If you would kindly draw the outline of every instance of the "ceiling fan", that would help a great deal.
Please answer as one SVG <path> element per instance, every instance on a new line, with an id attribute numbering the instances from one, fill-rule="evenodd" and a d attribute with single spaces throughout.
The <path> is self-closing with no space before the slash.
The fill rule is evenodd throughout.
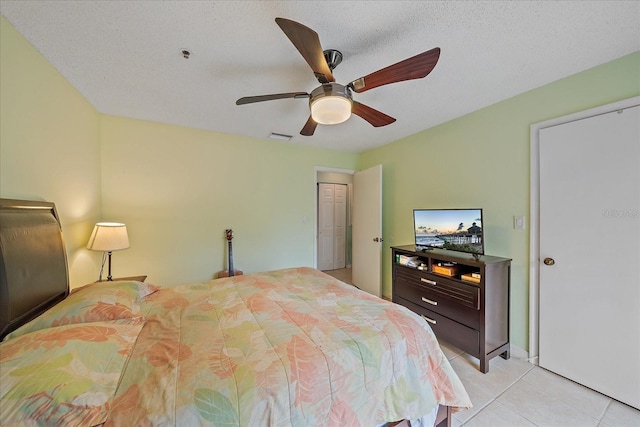
<path id="1" fill-rule="evenodd" d="M 419 79 L 428 75 L 436 65 L 440 55 L 440 48 L 434 48 L 374 72 L 344 85 L 335 82 L 332 72 L 342 60 L 341 52 L 331 49 L 323 51 L 318 34 L 313 30 L 297 22 L 283 18 L 275 18 L 276 22 L 307 62 L 321 85 L 310 92 L 293 92 L 244 97 L 237 100 L 235 105 L 241 105 L 258 102 L 290 98 L 300 99 L 309 98 L 310 115 L 300 134 L 306 136 L 312 136 L 318 124 L 330 125 L 344 122 L 353 114 L 358 115 L 376 128 L 394 123 L 396 119 L 354 100 L 352 96 L 352 91 L 359 93 L 384 85 L 412 79 Z"/>

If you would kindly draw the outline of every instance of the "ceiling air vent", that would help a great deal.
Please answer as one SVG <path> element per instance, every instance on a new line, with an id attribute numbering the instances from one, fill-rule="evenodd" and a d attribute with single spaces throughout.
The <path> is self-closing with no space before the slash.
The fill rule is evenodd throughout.
<path id="1" fill-rule="evenodd" d="M 274 139 L 283 140 L 287 141 L 291 140 L 292 137 L 293 136 L 284 134 L 272 132 L 269 137 L 269 138 Z"/>

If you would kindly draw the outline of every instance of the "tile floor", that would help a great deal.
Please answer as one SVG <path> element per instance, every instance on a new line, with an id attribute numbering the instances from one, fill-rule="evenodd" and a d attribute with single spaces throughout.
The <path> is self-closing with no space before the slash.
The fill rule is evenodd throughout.
<path id="1" fill-rule="evenodd" d="M 351 276 L 352 277 L 350 266 L 346 268 L 333 270 L 329 270 L 323 271 L 324 273 L 328 274 L 337 279 L 349 284 L 352 284 Z"/>
<path id="2" fill-rule="evenodd" d="M 640 411 L 530 363 L 525 360 L 526 354 L 513 355 L 519 351 L 512 350 L 512 357 L 508 360 L 497 357 L 490 361 L 490 368 L 488 374 L 482 374 L 478 369 L 478 360 L 445 342 L 441 342 L 441 347 L 467 390 L 474 405 L 472 409 L 454 414 L 453 427 L 520 427 L 546 426 L 553 427 L 628 427 L 640 427 Z"/>
<path id="3" fill-rule="evenodd" d="M 445 354 L 467 390 L 474 405 L 471 409 L 454 414 L 452 427 L 532 427 L 536 426 L 555 427 L 640 427 L 640 411 L 526 361 L 526 353 L 512 348 L 512 357 L 508 360 L 497 357 L 490 361 L 490 368 L 488 374 L 482 374 L 478 369 L 478 360 L 464 352 L 442 341 L 441 345 Z M 351 284 L 351 268 L 325 272 L 345 282 Z"/>

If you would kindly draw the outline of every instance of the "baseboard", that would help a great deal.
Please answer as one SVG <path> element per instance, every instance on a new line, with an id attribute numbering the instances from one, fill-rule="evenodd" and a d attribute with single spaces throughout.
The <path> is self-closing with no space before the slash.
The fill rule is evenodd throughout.
<path id="1" fill-rule="evenodd" d="M 538 358 L 536 357 L 530 358 L 529 355 L 528 351 L 527 351 L 516 346 L 512 344 L 510 345 L 511 357 L 513 358 L 526 361 L 536 365 L 538 364 Z"/>

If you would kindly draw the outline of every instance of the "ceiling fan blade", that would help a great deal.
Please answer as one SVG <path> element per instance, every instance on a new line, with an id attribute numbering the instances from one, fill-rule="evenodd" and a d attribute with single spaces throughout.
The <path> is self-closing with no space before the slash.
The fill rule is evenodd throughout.
<path id="1" fill-rule="evenodd" d="M 325 83 L 334 82 L 335 80 L 324 56 L 322 47 L 320 43 L 318 34 L 313 30 L 297 22 L 283 18 L 276 18 L 275 21 L 297 49 L 310 66 L 320 83 Z"/>
<path id="2" fill-rule="evenodd" d="M 291 93 L 285 93 L 265 95 L 244 97 L 241 98 L 236 101 L 236 105 L 240 105 L 258 102 L 274 100 L 280 99 L 293 98 L 299 99 L 300 98 L 307 98 L 311 95 L 305 92 L 293 92 Z"/>
<path id="3" fill-rule="evenodd" d="M 433 70 L 437 63 L 440 55 L 440 48 L 435 48 L 399 62 L 355 80 L 348 85 L 356 92 L 360 93 L 370 89 L 384 85 L 412 79 L 419 79 L 425 77 Z"/>
<path id="4" fill-rule="evenodd" d="M 356 101 L 352 101 L 352 113 L 359 116 L 368 122 L 375 127 L 379 127 L 388 125 L 396 121 L 396 119 L 370 107 L 360 103 Z"/>
<path id="5" fill-rule="evenodd" d="M 300 133 L 301 135 L 306 136 L 312 136 L 314 133 L 317 126 L 317 123 L 313 120 L 311 116 L 309 116 L 309 118 L 302 129 Z"/>

